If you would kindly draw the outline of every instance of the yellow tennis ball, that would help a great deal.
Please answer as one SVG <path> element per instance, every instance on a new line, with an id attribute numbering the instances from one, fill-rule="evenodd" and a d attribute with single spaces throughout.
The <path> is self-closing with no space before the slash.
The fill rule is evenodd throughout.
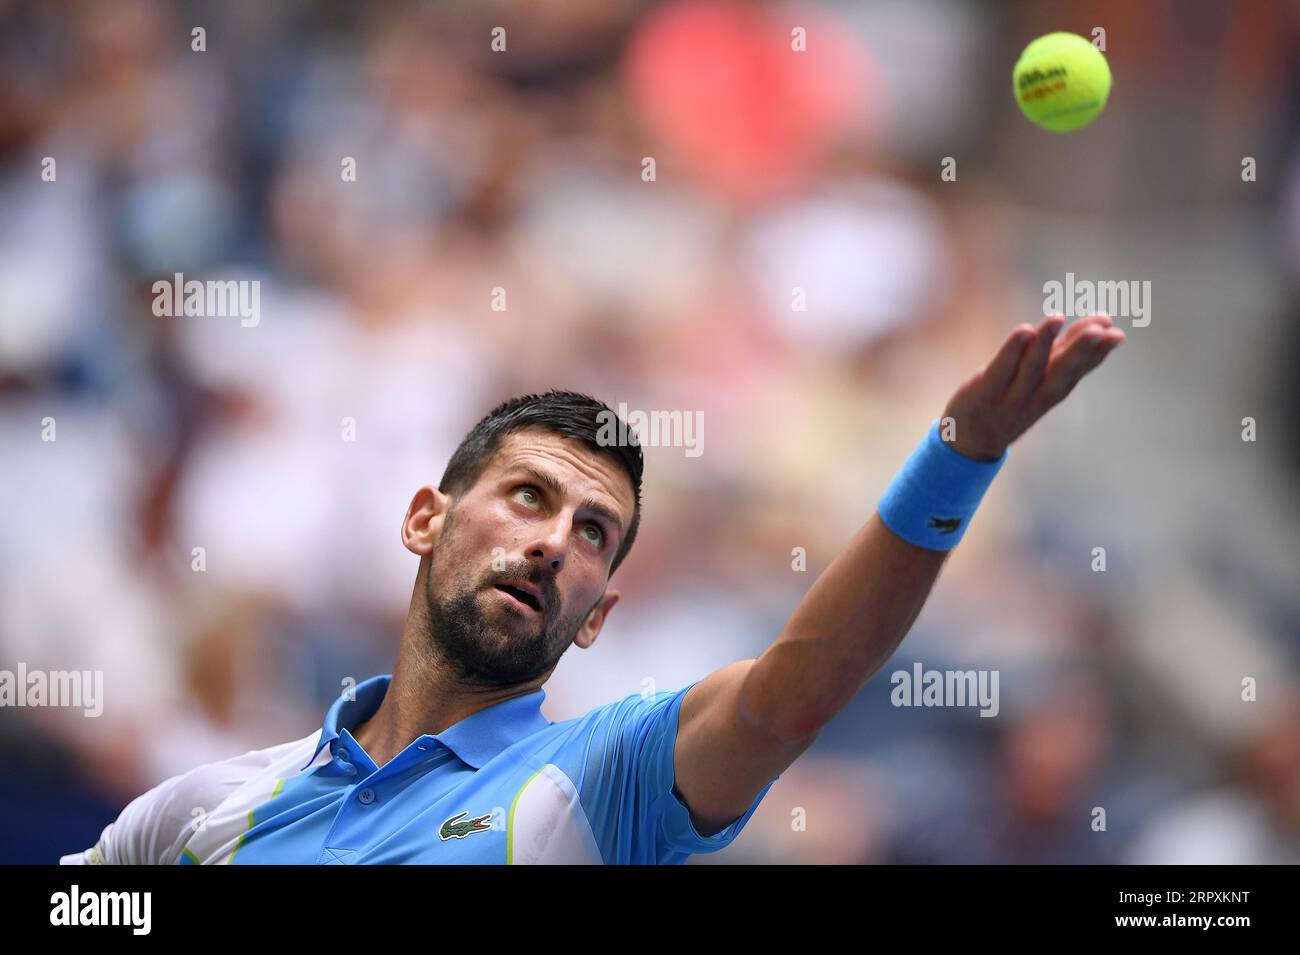
<path id="1" fill-rule="evenodd" d="M 1069 132 L 1086 126 L 1098 116 L 1106 104 L 1112 82 L 1110 70 L 1104 55 L 1082 36 L 1065 32 L 1054 32 L 1035 39 L 1025 48 L 1013 70 L 1013 91 L 1020 108 L 1029 119 L 1045 129 L 1060 133 Z"/>

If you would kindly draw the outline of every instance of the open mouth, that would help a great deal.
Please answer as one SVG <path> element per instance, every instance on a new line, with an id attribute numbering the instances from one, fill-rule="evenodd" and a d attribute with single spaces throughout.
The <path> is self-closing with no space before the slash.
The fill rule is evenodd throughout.
<path id="1" fill-rule="evenodd" d="M 518 602 L 523 604 L 536 612 L 541 612 L 542 608 L 539 600 L 535 595 L 524 589 L 508 584 L 496 584 L 495 588 L 511 597 Z"/>

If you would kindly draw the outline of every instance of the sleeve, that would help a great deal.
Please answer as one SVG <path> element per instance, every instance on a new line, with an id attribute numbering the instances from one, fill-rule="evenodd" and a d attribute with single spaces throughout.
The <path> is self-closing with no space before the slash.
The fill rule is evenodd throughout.
<path id="1" fill-rule="evenodd" d="M 105 827 L 97 843 L 92 848 L 60 857 L 59 864 L 118 864 L 127 865 L 176 863 L 194 831 L 195 820 L 216 807 L 230 791 L 231 785 L 222 771 L 222 763 L 204 765 L 168 779 L 132 800 L 115 820 Z"/>
<path id="2" fill-rule="evenodd" d="M 714 852 L 727 846 L 738 836 L 778 776 L 773 777 L 756 796 L 746 811 L 718 832 L 707 836 L 698 833 L 688 808 L 676 791 L 674 758 L 681 703 L 693 684 L 677 691 L 664 691 L 647 698 L 635 693 L 607 709 L 611 724 L 601 769 L 604 778 L 600 784 L 608 798 L 610 789 L 616 789 L 620 806 L 615 814 L 625 835 L 614 840 L 626 848 L 616 860 L 637 863 L 661 863 L 684 862 L 689 855 Z"/>

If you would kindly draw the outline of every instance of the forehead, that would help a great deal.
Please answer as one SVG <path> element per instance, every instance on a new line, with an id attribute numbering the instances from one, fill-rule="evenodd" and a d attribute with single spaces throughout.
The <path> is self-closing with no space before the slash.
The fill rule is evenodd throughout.
<path id="1" fill-rule="evenodd" d="M 635 492 L 629 477 L 614 459 L 596 452 L 580 441 L 540 429 L 530 428 L 511 433 L 504 438 L 494 458 L 491 468 L 493 474 L 503 474 L 513 468 L 530 467 L 555 477 L 565 484 L 571 495 L 601 499 L 625 516 L 624 527 L 628 525 L 635 507 Z"/>

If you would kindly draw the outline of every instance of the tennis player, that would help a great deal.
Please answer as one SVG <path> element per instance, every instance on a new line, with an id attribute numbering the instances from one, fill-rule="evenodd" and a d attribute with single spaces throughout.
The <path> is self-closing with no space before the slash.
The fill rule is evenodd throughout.
<path id="1" fill-rule="evenodd" d="M 458 446 L 438 487 L 422 487 L 412 499 L 400 531 L 405 547 L 421 558 L 393 672 L 366 680 L 331 704 L 319 732 L 176 775 L 130 802 L 92 848 L 61 858 L 64 863 L 256 864 L 261 863 L 677 863 L 726 846 L 738 835 L 772 784 L 889 658 L 915 620 L 949 551 L 958 543 L 1013 441 L 1059 401 L 1125 337 L 1103 314 L 1065 324 L 1060 315 L 1016 328 L 986 366 L 960 387 L 878 503 L 878 510 L 810 588 L 775 641 L 756 659 L 739 660 L 679 690 L 631 695 L 557 724 L 542 716 L 543 686 L 569 645 L 592 648 L 619 596 L 609 580 L 633 545 L 639 523 L 642 455 L 636 444 L 607 444 L 598 435 L 605 404 L 562 390 L 512 399 L 491 411 Z"/>

